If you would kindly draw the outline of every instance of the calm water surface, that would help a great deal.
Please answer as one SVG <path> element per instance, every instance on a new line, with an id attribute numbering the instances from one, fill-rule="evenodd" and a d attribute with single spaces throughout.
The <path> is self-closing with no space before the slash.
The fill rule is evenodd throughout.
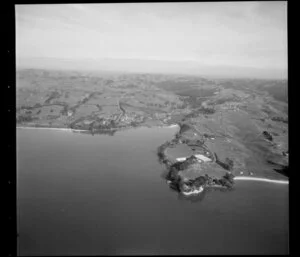
<path id="1" fill-rule="evenodd" d="M 17 174 L 19 255 L 72 255 L 159 254 L 288 254 L 288 186 L 258 182 L 241 181 L 236 183 L 235 190 L 228 192 L 212 191 L 206 192 L 200 197 L 188 201 L 170 190 L 162 176 L 164 169 L 157 161 L 156 150 L 159 145 L 172 138 L 178 128 L 141 128 L 118 132 L 114 136 L 102 135 L 89 135 L 59 131 L 24 129 L 17 129 Z"/>

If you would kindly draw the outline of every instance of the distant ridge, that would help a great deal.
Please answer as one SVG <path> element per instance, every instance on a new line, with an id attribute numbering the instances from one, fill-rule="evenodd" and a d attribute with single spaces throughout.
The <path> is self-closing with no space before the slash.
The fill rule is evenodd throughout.
<path id="1" fill-rule="evenodd" d="M 178 74 L 195 75 L 225 78 L 247 78 L 270 79 L 287 79 L 287 71 L 278 69 L 262 69 L 250 67 L 218 66 L 214 66 L 204 65 L 194 61 L 173 61 L 153 60 L 131 59 L 116 59 L 112 58 L 94 59 L 79 59 L 45 58 L 17 58 L 16 63 L 17 69 L 31 68 L 36 69 L 74 70 L 83 71 L 98 71 L 100 70 L 108 72 L 120 72 L 155 73 Z"/>

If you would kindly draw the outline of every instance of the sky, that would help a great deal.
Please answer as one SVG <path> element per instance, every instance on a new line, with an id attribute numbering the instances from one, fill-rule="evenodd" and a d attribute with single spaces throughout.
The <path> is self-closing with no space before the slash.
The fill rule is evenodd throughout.
<path id="1" fill-rule="evenodd" d="M 80 61 L 83 66 L 98 66 L 104 68 L 106 59 L 108 68 L 117 67 L 121 69 L 141 69 L 146 66 L 149 71 L 159 68 L 169 70 L 183 69 L 196 72 L 202 70 L 212 74 L 226 72 L 254 75 L 263 74 L 267 76 L 273 76 L 287 72 L 287 2 L 282 1 L 266 2 L 257 2 L 197 2 L 151 3 L 81 4 L 15 5 L 16 23 L 16 52 L 17 60 L 24 60 L 28 63 L 33 62 L 40 63 L 50 61 L 55 62 L 68 60 L 68 66 Z"/>

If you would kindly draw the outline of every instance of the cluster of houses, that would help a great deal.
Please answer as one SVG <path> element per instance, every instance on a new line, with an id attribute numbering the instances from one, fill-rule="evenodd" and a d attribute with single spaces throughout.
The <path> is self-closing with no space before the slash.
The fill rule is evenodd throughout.
<path id="1" fill-rule="evenodd" d="M 240 104 L 239 102 L 228 102 L 230 103 L 225 103 L 222 107 L 222 109 L 237 111 L 239 110 Z"/>
<path id="2" fill-rule="evenodd" d="M 135 114 L 136 113 L 130 113 L 129 115 L 127 114 L 123 115 L 120 119 L 119 121 L 123 123 L 128 124 L 132 122 L 142 122 L 143 120 L 143 116 Z"/>

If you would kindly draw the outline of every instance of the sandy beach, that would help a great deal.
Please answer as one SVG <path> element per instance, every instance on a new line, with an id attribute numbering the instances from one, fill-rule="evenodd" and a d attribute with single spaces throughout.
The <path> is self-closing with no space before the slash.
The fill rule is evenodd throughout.
<path id="1" fill-rule="evenodd" d="M 86 132 L 90 130 L 82 130 L 67 128 L 60 128 L 44 127 L 28 127 L 18 126 L 15 128 L 24 129 L 39 129 L 56 130 L 60 131 L 75 132 Z M 165 126 L 155 126 L 157 127 L 166 128 L 170 128 L 179 127 L 179 125 L 175 124 L 171 124 L 173 125 Z M 129 127 L 127 128 L 122 128 L 118 129 L 119 131 L 123 129 L 129 129 L 133 127 Z M 144 126 L 139 126 L 142 127 Z"/>
<path id="2" fill-rule="evenodd" d="M 233 180 L 237 180 L 252 181 L 256 181 L 267 182 L 281 184 L 289 184 L 289 181 L 287 180 L 277 180 L 262 178 L 254 177 L 242 176 L 238 176 L 233 178 L 235 179 Z"/>
<path id="3" fill-rule="evenodd" d="M 62 131 L 73 132 L 77 132 L 88 131 L 86 130 L 79 130 L 67 128 L 59 128 L 43 127 L 19 127 L 19 126 L 15 128 L 19 129 L 17 128 L 22 129 L 39 129 L 54 130 Z"/>

